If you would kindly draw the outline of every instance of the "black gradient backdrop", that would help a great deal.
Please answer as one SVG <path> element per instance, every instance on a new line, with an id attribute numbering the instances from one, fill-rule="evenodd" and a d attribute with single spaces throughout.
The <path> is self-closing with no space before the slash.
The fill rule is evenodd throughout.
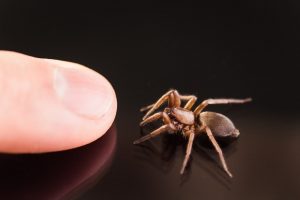
<path id="1" fill-rule="evenodd" d="M 201 1 L 197 4 L 187 3 L 155 3 L 148 1 L 137 3 L 105 3 L 85 1 L 22 1 L 0 0 L 0 49 L 12 50 L 40 57 L 54 58 L 82 63 L 99 72 L 110 80 L 116 91 L 118 98 L 118 111 L 116 120 L 117 134 L 116 152 L 111 166 L 105 174 L 87 190 L 79 190 L 79 193 L 67 198 L 90 199 L 272 199 L 299 199 L 300 169 L 300 112 L 299 76 L 300 16 L 300 3 L 296 1 Z M 178 176 L 184 153 L 185 142 L 172 137 L 156 139 L 142 146 L 133 146 L 132 141 L 140 136 L 139 122 L 142 116 L 138 111 L 139 107 L 153 102 L 169 88 L 175 88 L 184 93 L 195 94 L 201 99 L 212 97 L 234 97 L 239 98 L 251 96 L 254 100 L 252 104 L 229 106 L 211 106 L 210 110 L 221 112 L 230 117 L 241 131 L 241 139 L 224 148 L 225 156 L 235 179 L 230 180 L 217 164 L 218 160 L 213 150 L 196 143 L 188 173 L 183 177 Z M 0 179 L 0 185 L 12 185 L 10 189 L 0 187 L 0 197 L 9 195 L 8 191 L 19 191 L 20 184 L 14 184 L 25 177 L 38 176 L 34 173 L 34 165 L 29 163 L 36 159 L 33 154 L 31 157 L 17 157 L 24 163 L 15 168 L 3 168 L 11 178 Z M 3 155 L 0 161 L 12 165 L 15 157 Z M 36 191 L 34 189 L 19 199 L 34 199 Z M 21 165 L 33 167 L 27 176 Z M 39 155 L 38 162 L 46 162 L 48 156 Z M 52 199 L 46 193 L 44 199 Z M 88 145 L 82 149 L 95 148 Z M 58 158 L 61 153 L 55 153 Z M 50 173 L 48 168 L 44 173 Z"/>

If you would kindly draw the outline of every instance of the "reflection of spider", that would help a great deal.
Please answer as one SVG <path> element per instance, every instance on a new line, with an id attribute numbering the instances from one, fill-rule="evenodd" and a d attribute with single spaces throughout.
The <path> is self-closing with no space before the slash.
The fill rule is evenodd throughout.
<path id="1" fill-rule="evenodd" d="M 191 110 L 197 99 L 194 95 L 181 95 L 175 90 L 171 90 L 166 93 L 155 103 L 141 109 L 141 111 L 149 110 L 143 118 L 143 121 L 139 124 L 142 126 L 160 118 L 163 118 L 164 125 L 150 133 L 135 141 L 134 144 L 138 144 L 166 132 L 173 134 L 179 132 L 185 137 L 188 137 L 188 143 L 185 158 L 180 173 L 183 174 L 189 159 L 191 152 L 193 142 L 195 135 L 206 134 L 216 150 L 222 163 L 223 168 L 230 177 L 232 177 L 232 175 L 229 171 L 227 166 L 221 149 L 214 137 L 214 136 L 227 137 L 239 137 L 239 132 L 229 118 L 221 114 L 212 112 L 201 112 L 208 104 L 220 104 L 241 103 L 245 103 L 251 101 L 251 98 L 243 99 L 208 99 L 204 101 L 192 111 Z M 162 112 L 158 112 L 152 115 L 151 114 L 162 105 L 162 104 L 168 101 L 168 105 Z M 181 100 L 188 101 L 183 108 L 181 106 Z"/>

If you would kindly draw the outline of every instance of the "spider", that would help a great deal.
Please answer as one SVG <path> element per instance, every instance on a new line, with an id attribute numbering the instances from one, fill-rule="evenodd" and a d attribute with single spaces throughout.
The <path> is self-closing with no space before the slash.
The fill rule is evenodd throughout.
<path id="1" fill-rule="evenodd" d="M 197 97 L 193 95 L 180 95 L 177 90 L 171 89 L 158 99 L 157 102 L 148 106 L 141 108 L 140 112 L 148 111 L 143 118 L 143 120 L 140 124 L 141 127 L 149 123 L 162 118 L 164 125 L 163 125 L 149 134 L 142 137 L 134 141 L 134 144 L 138 144 L 164 133 L 168 133 L 172 134 L 181 133 L 184 137 L 188 139 L 185 157 L 179 174 L 184 174 L 185 169 L 189 160 L 192 149 L 192 147 L 195 136 L 202 134 L 206 134 L 217 152 L 223 168 L 229 177 L 233 177 L 226 164 L 222 151 L 215 138 L 216 137 L 230 137 L 237 138 L 240 134 L 238 128 L 237 130 L 231 120 L 222 114 L 213 112 L 202 112 L 205 107 L 212 104 L 240 104 L 252 101 L 252 98 L 240 99 L 208 99 L 201 102 L 193 111 L 191 110 L 197 99 Z M 160 112 L 152 113 L 156 110 L 167 101 L 169 105 Z M 183 108 L 181 106 L 181 101 L 187 101 Z"/>

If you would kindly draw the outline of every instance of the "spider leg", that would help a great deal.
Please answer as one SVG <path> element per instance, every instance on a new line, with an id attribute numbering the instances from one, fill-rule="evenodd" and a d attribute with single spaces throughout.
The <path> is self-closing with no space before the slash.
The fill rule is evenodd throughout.
<path id="1" fill-rule="evenodd" d="M 141 109 L 141 111 L 143 110 L 147 110 L 148 108 L 150 109 L 145 115 L 143 118 L 144 121 L 149 115 L 150 115 L 164 103 L 165 103 L 168 99 L 170 104 L 172 101 L 172 99 L 170 100 L 169 101 L 170 95 L 171 94 L 176 90 L 170 90 L 157 100 L 157 102 L 152 105 L 154 106 L 150 105 L 145 107 Z M 171 107 L 174 105 L 168 105 Z"/>
<path id="2" fill-rule="evenodd" d="M 166 95 L 169 95 L 169 99 L 168 97 L 170 107 L 174 106 L 179 107 L 181 104 L 181 100 L 185 100 L 188 101 L 185 106 L 184 108 L 190 110 L 192 106 L 193 106 L 197 99 L 197 97 L 193 95 L 181 95 L 175 90 L 170 90 L 164 95 L 160 98 L 160 99 Z M 140 111 L 143 112 L 148 110 L 154 107 L 155 103 L 141 108 Z"/>
<path id="3" fill-rule="evenodd" d="M 224 170 L 231 178 L 233 177 L 229 170 L 228 169 L 227 165 L 224 158 L 223 153 L 220 147 L 214 137 L 212 133 L 210 128 L 206 126 L 205 129 L 206 133 L 208 136 L 210 140 L 218 154 Z"/>
<path id="4" fill-rule="evenodd" d="M 167 113 L 163 112 L 159 112 L 157 113 L 156 113 L 150 116 L 144 120 L 140 123 L 140 126 L 143 126 L 147 124 L 156 120 L 157 120 L 162 117 L 165 124 L 167 124 L 171 123 L 171 121 Z"/>
<path id="5" fill-rule="evenodd" d="M 187 147 L 184 161 L 182 165 L 182 167 L 180 173 L 181 174 L 183 174 L 185 170 L 187 164 L 189 160 L 192 149 L 192 147 L 195 135 L 194 133 L 191 133 L 189 136 L 188 144 Z"/>
<path id="6" fill-rule="evenodd" d="M 147 140 L 153 137 L 155 137 L 160 134 L 166 131 L 171 130 L 175 130 L 175 127 L 171 124 L 171 120 L 168 115 L 167 113 L 163 112 L 158 112 L 160 113 L 156 113 L 146 119 L 140 123 L 140 126 L 142 126 L 153 121 L 158 119 L 162 117 L 165 124 L 159 128 L 155 130 L 149 134 L 135 141 L 134 140 L 134 144 L 137 144 Z"/>
<path id="7" fill-rule="evenodd" d="M 184 107 L 185 109 L 190 110 L 195 103 L 197 99 L 197 97 L 193 95 L 187 95 L 183 96 L 180 96 L 181 100 L 187 100 L 187 102 Z"/>
<path id="8" fill-rule="evenodd" d="M 212 104 L 241 104 L 246 103 L 252 101 L 252 99 L 251 98 L 247 98 L 245 99 L 208 99 L 203 101 L 200 105 L 195 108 L 194 113 L 196 116 L 200 114 L 205 107 Z"/>
<path id="9" fill-rule="evenodd" d="M 152 104 L 141 108 L 140 111 L 141 112 L 147 111 L 148 110 L 152 108 L 155 104 Z"/>
<path id="10" fill-rule="evenodd" d="M 147 106 L 142 107 L 140 110 L 142 112 L 150 109 L 162 99 L 167 96 L 170 96 L 168 95 L 174 91 L 174 89 L 171 89 L 164 94 L 154 103 Z"/>
<path id="11" fill-rule="evenodd" d="M 155 130 L 149 134 L 142 137 L 141 138 L 134 141 L 133 144 L 138 144 L 150 139 L 155 137 L 159 135 L 168 131 L 174 131 L 173 126 L 172 128 L 170 124 L 166 124 Z"/>
<path id="12" fill-rule="evenodd" d="M 172 107 L 180 107 L 181 106 L 181 102 L 180 95 L 177 90 L 173 90 L 175 91 L 171 94 L 173 97 L 173 104 L 168 106 Z"/>

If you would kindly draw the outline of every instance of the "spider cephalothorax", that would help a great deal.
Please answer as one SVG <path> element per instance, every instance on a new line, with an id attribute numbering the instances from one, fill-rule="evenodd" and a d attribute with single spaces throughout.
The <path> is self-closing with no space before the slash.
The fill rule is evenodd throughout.
<path id="1" fill-rule="evenodd" d="M 171 134 L 181 132 L 184 136 L 188 138 L 188 143 L 186 151 L 186 155 L 180 173 L 183 174 L 189 159 L 191 152 L 192 146 L 195 136 L 202 134 L 206 134 L 216 150 L 217 151 L 223 167 L 227 174 L 231 177 L 233 176 L 229 171 L 227 166 L 221 149 L 216 141 L 214 136 L 225 137 L 238 137 L 239 132 L 229 118 L 221 114 L 212 112 L 202 112 L 205 107 L 210 104 L 220 104 L 241 103 L 245 103 L 251 101 L 251 98 L 243 99 L 209 99 L 205 100 L 192 111 L 191 110 L 197 99 L 195 95 L 181 95 L 175 90 L 171 90 L 166 93 L 155 103 L 141 109 L 141 111 L 148 111 L 143 118 L 143 121 L 139 124 L 142 126 L 155 120 L 162 118 L 164 125 L 150 133 L 135 141 L 134 144 L 138 144 L 163 133 L 169 133 Z M 150 115 L 158 108 L 168 100 L 168 105 L 163 111 Z M 181 101 L 187 101 L 183 108 L 181 106 Z"/>

